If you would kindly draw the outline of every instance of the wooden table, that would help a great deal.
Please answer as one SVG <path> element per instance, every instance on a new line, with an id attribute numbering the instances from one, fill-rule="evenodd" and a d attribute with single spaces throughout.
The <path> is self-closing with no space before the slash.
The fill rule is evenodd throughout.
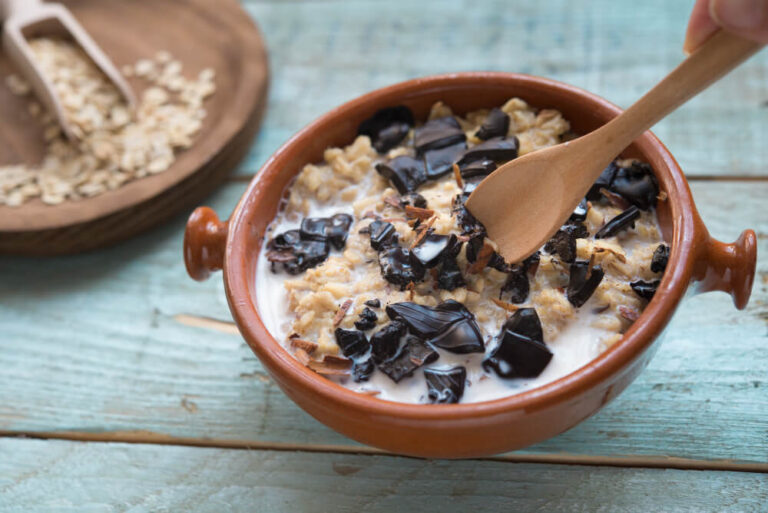
<path id="1" fill-rule="evenodd" d="M 655 129 L 687 171 L 701 213 L 715 236 L 732 241 L 745 226 L 757 230 L 761 254 L 752 300 L 746 311 L 737 313 L 724 293 L 689 298 L 679 310 L 656 357 L 638 380 L 599 414 L 568 432 L 524 451 L 476 461 L 428 461 L 391 456 L 348 440 L 310 418 L 282 394 L 238 335 L 227 308 L 220 276 L 198 285 L 187 278 L 180 256 L 184 217 L 117 247 L 81 256 L 43 260 L 0 259 L 0 511 L 110 512 L 115 511 L 502 511 L 766 511 L 768 500 L 768 199 L 768 52 L 762 53 Z M 266 123 L 251 152 L 229 183 L 211 196 L 208 203 L 226 216 L 263 160 L 295 131 L 328 109 L 363 92 L 407 78 L 452 70 L 509 70 L 552 77 L 593 91 L 626 107 L 681 59 L 681 44 L 690 1 L 551 0 L 546 2 L 427 0 L 281 2 L 247 1 L 247 9 L 259 23 L 270 47 L 273 82 Z"/>

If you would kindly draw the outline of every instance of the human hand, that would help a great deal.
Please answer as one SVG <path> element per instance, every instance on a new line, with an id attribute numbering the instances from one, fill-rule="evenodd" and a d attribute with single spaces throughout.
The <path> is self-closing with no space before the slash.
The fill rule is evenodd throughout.
<path id="1" fill-rule="evenodd" d="M 720 28 L 736 34 L 742 37 L 762 43 L 768 44 L 768 0 L 696 0 L 689 22 L 683 48 L 686 53 L 691 53 Z"/>

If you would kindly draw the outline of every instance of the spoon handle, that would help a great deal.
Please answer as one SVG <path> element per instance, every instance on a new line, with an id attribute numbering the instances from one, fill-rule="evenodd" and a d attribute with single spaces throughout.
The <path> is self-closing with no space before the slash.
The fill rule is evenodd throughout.
<path id="1" fill-rule="evenodd" d="M 598 130 L 602 133 L 603 143 L 611 148 L 613 155 L 619 154 L 635 139 L 681 105 L 729 72 L 762 48 L 762 44 L 739 37 L 723 30 L 716 33 L 653 88 L 622 114 Z"/>

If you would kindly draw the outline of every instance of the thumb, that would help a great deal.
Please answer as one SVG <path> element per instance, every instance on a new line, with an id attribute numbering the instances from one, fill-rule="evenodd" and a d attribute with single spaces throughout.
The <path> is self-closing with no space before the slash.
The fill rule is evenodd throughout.
<path id="1" fill-rule="evenodd" d="M 725 29 L 745 38 L 754 40 L 763 43 L 768 43 L 768 0 L 710 0 L 710 16 Z"/>

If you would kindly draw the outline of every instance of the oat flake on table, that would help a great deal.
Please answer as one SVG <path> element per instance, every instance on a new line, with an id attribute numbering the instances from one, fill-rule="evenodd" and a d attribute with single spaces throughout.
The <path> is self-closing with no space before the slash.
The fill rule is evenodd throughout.
<path id="1" fill-rule="evenodd" d="M 213 69 L 202 70 L 195 79 L 189 79 L 182 75 L 182 64 L 167 52 L 160 52 L 152 59 L 144 59 L 123 68 L 124 75 L 141 77 L 149 84 L 139 101 L 133 117 L 117 90 L 80 48 L 73 43 L 58 39 L 38 38 L 30 41 L 30 46 L 43 71 L 52 81 L 73 130 L 82 139 L 75 143 L 65 139 L 54 116 L 44 111 L 32 97 L 27 110 L 43 124 L 46 150 L 42 160 L 34 166 L 22 164 L 0 166 L 0 205 L 17 206 L 32 198 L 40 197 L 44 203 L 54 205 L 64 201 L 94 196 L 117 188 L 130 181 L 167 170 L 175 160 L 177 150 L 189 148 L 205 117 L 204 100 L 215 91 Z M 25 96 L 30 94 L 30 86 L 16 75 L 8 75 L 4 82 L 14 95 Z"/>

